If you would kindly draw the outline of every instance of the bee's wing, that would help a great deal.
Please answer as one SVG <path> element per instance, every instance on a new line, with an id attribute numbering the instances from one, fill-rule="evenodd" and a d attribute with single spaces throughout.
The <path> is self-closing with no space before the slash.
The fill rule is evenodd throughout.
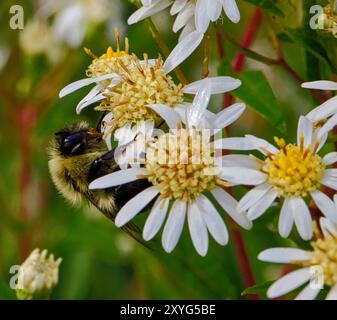
<path id="1" fill-rule="evenodd" d="M 125 204 L 137 194 L 150 186 L 150 182 L 143 180 L 138 180 L 126 184 L 115 187 L 102 190 L 92 191 L 89 190 L 85 195 L 88 200 L 109 219 L 113 222 L 115 221 L 116 214 L 121 208 Z M 119 169 L 119 168 L 114 159 L 114 150 L 113 150 L 106 153 L 92 163 L 91 167 L 88 174 L 88 183 L 96 179 Z M 143 245 L 149 248 L 148 244 L 142 239 L 142 231 L 134 223 L 130 222 L 121 228 L 121 229 Z M 105 198 L 111 194 L 111 199 L 114 199 L 114 205 L 109 208 L 103 208 L 99 202 L 99 194 L 104 193 Z"/>

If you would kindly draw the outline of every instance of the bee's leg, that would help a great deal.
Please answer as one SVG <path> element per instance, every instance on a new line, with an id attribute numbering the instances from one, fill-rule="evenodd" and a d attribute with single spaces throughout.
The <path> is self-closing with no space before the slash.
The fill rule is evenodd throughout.
<path id="1" fill-rule="evenodd" d="M 140 192 L 153 185 L 146 180 L 142 180 L 138 180 L 121 185 L 105 189 L 106 193 L 113 193 L 115 199 L 115 203 L 118 210 L 126 203 Z M 113 172 L 119 169 L 114 160 L 114 149 L 113 151 L 108 152 L 93 162 L 89 171 L 88 178 L 89 183 L 96 179 Z"/>
<path id="2" fill-rule="evenodd" d="M 115 200 L 116 205 L 117 209 L 119 209 L 125 205 L 123 204 L 125 204 L 135 196 L 142 191 L 152 186 L 152 184 L 146 180 L 142 179 L 138 180 L 121 185 L 118 186 L 114 188 Z M 144 210 L 153 204 L 151 201 Z"/>
<path id="3" fill-rule="evenodd" d="M 114 150 L 111 150 L 99 158 L 96 159 L 92 164 L 89 170 L 88 175 L 88 181 L 89 183 L 96 179 L 97 179 L 114 171 L 116 166 L 114 161 L 113 160 L 114 154 Z"/>

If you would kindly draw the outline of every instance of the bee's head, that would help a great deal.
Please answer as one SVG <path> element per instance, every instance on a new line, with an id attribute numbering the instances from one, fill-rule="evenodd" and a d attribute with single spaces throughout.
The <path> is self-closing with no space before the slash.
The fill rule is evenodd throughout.
<path id="1" fill-rule="evenodd" d="M 66 156 L 71 156 L 80 155 L 85 153 L 91 150 L 97 149 L 98 142 L 102 141 L 102 134 L 94 130 L 89 128 L 88 124 L 84 123 L 72 125 L 60 131 L 55 134 L 56 140 L 58 144 L 60 153 Z"/>

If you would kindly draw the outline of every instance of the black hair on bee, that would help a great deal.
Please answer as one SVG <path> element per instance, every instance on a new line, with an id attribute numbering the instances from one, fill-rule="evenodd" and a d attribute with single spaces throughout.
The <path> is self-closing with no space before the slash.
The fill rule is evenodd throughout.
<path id="1" fill-rule="evenodd" d="M 81 205 L 84 201 L 88 201 L 98 209 L 108 218 L 114 222 L 116 214 L 121 207 L 129 200 L 142 190 L 150 186 L 147 181 L 141 180 L 111 188 L 100 190 L 89 190 L 88 186 L 93 180 L 118 170 L 118 166 L 114 160 L 114 150 L 108 151 L 105 145 L 102 141 L 102 134 L 93 129 L 92 130 L 86 122 L 71 125 L 56 133 L 55 138 L 51 141 L 48 151 L 50 159 L 48 164 L 51 177 L 58 191 L 73 205 Z M 138 241 L 145 245 L 144 241 L 140 238 L 141 232 L 137 226 L 130 222 L 121 228 Z"/>

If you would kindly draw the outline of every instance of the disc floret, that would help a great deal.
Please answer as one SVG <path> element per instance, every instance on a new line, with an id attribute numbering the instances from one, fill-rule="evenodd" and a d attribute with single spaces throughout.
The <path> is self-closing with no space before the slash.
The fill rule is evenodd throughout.
<path id="1" fill-rule="evenodd" d="M 300 146 L 285 143 L 284 139 L 275 138 L 275 140 L 280 149 L 279 153 L 275 154 L 269 154 L 263 165 L 262 171 L 268 175 L 268 180 L 279 192 L 283 197 L 306 197 L 311 192 L 318 190 L 321 186 L 320 182 L 324 173 L 325 167 L 321 158 L 315 152 L 318 146 L 317 144 L 312 151 L 312 146 L 304 147 L 303 138 L 302 136 Z"/>
<path id="2" fill-rule="evenodd" d="M 214 162 L 214 158 L 206 141 L 204 141 L 200 133 L 193 129 L 180 129 L 175 133 L 168 133 L 159 137 L 155 145 L 148 151 L 145 166 L 149 174 L 147 178 L 153 185 L 158 187 L 163 198 L 179 199 L 189 203 L 193 202 L 200 194 L 207 190 L 211 190 L 218 184 L 224 185 L 225 182 L 217 178 Z"/>
<path id="3" fill-rule="evenodd" d="M 132 55 L 131 63 L 127 64 L 120 60 L 119 65 L 123 70 L 122 81 L 117 87 L 109 88 L 110 92 L 106 94 L 107 98 L 96 109 L 102 111 L 108 111 L 113 113 L 114 122 L 120 127 L 126 124 L 134 124 L 140 121 L 152 120 L 156 123 L 160 122 L 160 117 L 148 106 L 154 104 L 163 104 L 170 107 L 173 107 L 183 102 L 182 84 L 176 85 L 170 76 L 168 76 L 163 68 L 163 62 L 161 58 L 156 59 L 154 64 L 149 61 L 145 53 L 143 63 L 134 55 Z"/>

